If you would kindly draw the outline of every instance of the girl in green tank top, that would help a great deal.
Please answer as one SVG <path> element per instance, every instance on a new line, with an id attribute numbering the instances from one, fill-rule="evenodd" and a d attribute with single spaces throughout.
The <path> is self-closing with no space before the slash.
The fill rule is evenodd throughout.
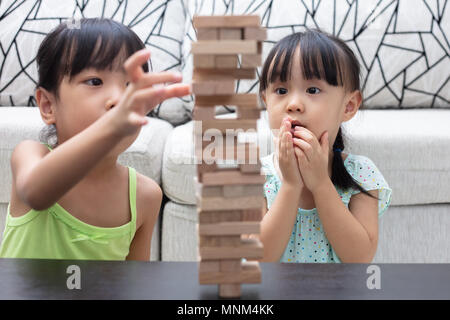
<path id="1" fill-rule="evenodd" d="M 147 62 L 150 54 L 136 34 L 123 24 L 107 19 L 82 19 L 74 24 L 62 23 L 47 35 L 40 47 L 37 55 L 38 73 L 39 78 L 36 91 L 36 99 L 43 121 L 48 125 L 41 134 L 41 143 L 29 140 L 21 142 L 14 150 L 11 159 L 13 180 L 4 233 L 0 249 L 0 258 L 78 259 L 101 260 L 149 260 L 152 233 L 161 205 L 162 193 L 160 187 L 151 179 L 136 173 L 134 169 L 117 164 L 117 157 L 132 144 L 140 132 L 140 128 L 148 122 L 147 114 L 157 105 L 167 98 L 189 95 L 189 86 L 175 83 L 181 81 L 181 76 L 173 73 L 150 73 Z M 164 84 L 155 88 L 153 84 Z"/>

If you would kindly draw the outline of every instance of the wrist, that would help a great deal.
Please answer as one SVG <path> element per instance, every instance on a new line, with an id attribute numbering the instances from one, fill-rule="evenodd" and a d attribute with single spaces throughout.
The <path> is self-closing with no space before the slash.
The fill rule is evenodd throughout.
<path id="1" fill-rule="evenodd" d="M 104 116 L 100 119 L 104 121 L 102 125 L 105 129 L 105 132 L 115 140 L 120 140 L 127 136 L 132 134 L 127 126 L 124 120 L 125 116 L 121 114 L 118 110 L 112 109 L 104 115 Z"/>
<path id="2" fill-rule="evenodd" d="M 281 192 L 286 194 L 291 198 L 298 201 L 300 197 L 300 186 L 298 185 L 286 182 L 285 182 L 281 184 L 280 191 Z"/>
<path id="3" fill-rule="evenodd" d="M 329 177 L 327 178 L 322 180 L 321 183 L 320 183 L 312 189 L 310 190 L 313 195 L 314 199 L 315 198 L 320 194 L 322 194 L 331 188 L 334 188 L 334 186 L 330 178 Z"/>

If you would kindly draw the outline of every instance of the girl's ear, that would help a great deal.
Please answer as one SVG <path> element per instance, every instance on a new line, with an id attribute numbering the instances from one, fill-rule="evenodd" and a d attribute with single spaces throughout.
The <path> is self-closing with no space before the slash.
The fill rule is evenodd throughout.
<path id="1" fill-rule="evenodd" d="M 350 93 L 346 100 L 347 101 L 346 103 L 344 112 L 342 116 L 342 122 L 348 121 L 349 120 L 353 118 L 356 113 L 359 109 L 362 101 L 362 96 L 360 91 L 358 90 L 353 91 L 355 92 Z"/>
<path id="2" fill-rule="evenodd" d="M 49 92 L 45 89 L 40 86 L 36 91 L 35 95 L 42 119 L 48 125 L 55 124 L 56 120 L 55 114 L 55 110 L 56 104 L 54 95 Z"/>

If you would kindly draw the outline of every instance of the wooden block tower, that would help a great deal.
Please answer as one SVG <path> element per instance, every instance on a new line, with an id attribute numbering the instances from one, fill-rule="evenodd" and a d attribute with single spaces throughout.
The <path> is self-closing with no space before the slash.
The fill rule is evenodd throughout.
<path id="1" fill-rule="evenodd" d="M 197 167 L 196 187 L 200 262 L 199 267 L 199 284 L 219 284 L 219 297 L 228 298 L 241 297 L 241 283 L 261 283 L 261 271 L 257 261 L 241 261 L 261 259 L 263 255 L 263 247 L 258 238 L 246 235 L 259 233 L 262 214 L 264 176 L 260 174 L 259 151 L 257 142 L 240 141 L 239 132 L 257 131 L 256 123 L 260 116 L 260 108 L 257 94 L 235 94 L 235 83 L 237 79 L 254 79 L 256 75 L 256 68 L 261 65 L 262 41 L 266 39 L 266 30 L 260 27 L 260 17 L 252 15 L 240 16 L 195 16 L 193 21 L 198 41 L 192 44 L 194 67 L 192 90 L 195 95 L 194 120 L 200 122 L 202 126 L 195 126 L 194 132 Z M 216 107 L 224 105 L 236 107 L 236 118 L 216 119 Z M 207 150 L 212 142 L 205 138 L 209 130 L 215 130 L 214 148 Z M 230 161 L 235 165 L 230 168 L 219 165 Z"/>

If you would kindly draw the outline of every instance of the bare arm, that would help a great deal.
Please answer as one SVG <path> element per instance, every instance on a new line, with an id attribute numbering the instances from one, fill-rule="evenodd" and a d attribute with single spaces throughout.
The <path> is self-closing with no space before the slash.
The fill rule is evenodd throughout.
<path id="1" fill-rule="evenodd" d="M 142 184 L 138 187 L 143 187 L 144 191 L 139 193 L 136 201 L 138 202 L 137 208 L 138 214 L 142 214 L 142 218 L 143 222 L 137 230 L 130 246 L 130 250 L 126 260 L 132 260 L 149 261 L 150 259 L 151 241 L 154 228 L 160 210 L 162 199 L 162 192 L 159 186 L 153 181 L 148 178 L 144 178 L 145 184 Z"/>
<path id="2" fill-rule="evenodd" d="M 94 123 L 85 130 L 70 139 L 51 152 L 46 151 L 45 147 L 34 141 L 24 141 L 17 146 L 12 154 L 11 163 L 13 178 L 16 184 L 16 190 L 21 200 L 34 209 L 41 210 L 49 207 L 83 178 L 109 150 L 115 146 L 119 140 L 113 130 L 108 114 Z"/>
<path id="3" fill-rule="evenodd" d="M 318 188 L 313 194 L 319 216 L 322 222 L 327 238 L 342 262 L 351 263 L 371 263 L 376 251 L 378 238 L 378 200 L 361 193 L 353 196 L 349 205 L 349 209 L 344 205 L 331 181 Z M 377 197 L 377 190 L 368 192 Z"/>
<path id="4" fill-rule="evenodd" d="M 285 249 L 291 235 L 293 226 L 294 226 L 298 209 L 299 194 L 299 190 L 283 183 L 271 207 L 261 221 L 261 228 L 260 239 L 264 246 L 264 256 L 262 260 L 264 262 L 275 262 L 279 260 Z"/>

